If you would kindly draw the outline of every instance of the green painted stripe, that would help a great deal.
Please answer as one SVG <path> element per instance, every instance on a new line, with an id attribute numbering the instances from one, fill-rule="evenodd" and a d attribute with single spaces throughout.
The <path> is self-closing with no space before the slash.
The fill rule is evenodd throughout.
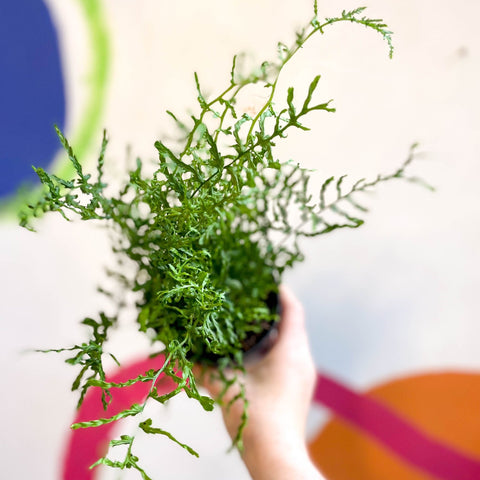
<path id="1" fill-rule="evenodd" d="M 101 3 L 97 0 L 78 0 L 84 10 L 91 41 L 92 63 L 88 78 L 90 93 L 80 124 L 75 130 L 73 137 L 69 141 L 81 163 L 88 151 L 97 132 L 98 132 L 106 98 L 106 90 L 111 57 L 108 31 L 102 13 Z M 66 161 L 62 151 L 61 162 L 54 170 L 55 174 L 61 177 L 71 177 L 74 173 L 74 169 L 71 163 Z"/>
<path id="2" fill-rule="evenodd" d="M 84 159 L 90 148 L 93 147 L 92 143 L 99 128 L 105 104 L 107 86 L 111 60 L 111 54 L 109 34 L 103 13 L 101 2 L 97 0 L 77 0 L 84 12 L 88 36 L 90 40 L 91 64 L 87 77 L 89 84 L 89 95 L 83 111 L 79 125 L 75 129 L 70 142 L 80 162 Z M 0 202 L 0 220 L 5 220 L 17 215 L 20 210 L 24 208 L 26 204 L 36 202 L 41 192 L 41 187 L 21 189 L 15 196 Z M 75 172 L 71 163 L 66 160 L 65 153 L 61 151 L 53 163 L 51 171 L 60 177 L 71 178 Z"/>

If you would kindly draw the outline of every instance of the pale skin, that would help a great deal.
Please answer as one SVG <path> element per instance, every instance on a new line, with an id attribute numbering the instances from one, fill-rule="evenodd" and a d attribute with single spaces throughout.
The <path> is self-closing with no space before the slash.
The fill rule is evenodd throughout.
<path id="1" fill-rule="evenodd" d="M 281 286 L 280 295 L 282 314 L 278 338 L 274 346 L 267 355 L 253 365 L 247 366 L 245 376 L 241 378 L 245 385 L 249 405 L 248 409 L 249 421 L 243 433 L 243 447 L 242 458 L 253 480 L 324 480 L 309 457 L 305 440 L 306 419 L 314 388 L 316 375 L 306 333 L 303 307 L 288 288 Z M 223 419 L 227 430 L 231 437 L 235 438 L 243 409 L 242 401 L 238 399 L 229 408 L 222 406 Z M 202 375 L 202 383 L 215 399 L 220 394 L 222 387 L 221 382 L 213 380 L 211 374 Z M 225 405 L 238 394 L 238 387 L 234 386 L 229 389 L 222 402 Z"/>

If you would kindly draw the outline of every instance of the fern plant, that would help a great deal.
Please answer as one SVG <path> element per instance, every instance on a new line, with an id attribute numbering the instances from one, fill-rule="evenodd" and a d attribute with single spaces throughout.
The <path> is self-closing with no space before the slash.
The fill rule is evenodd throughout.
<path id="1" fill-rule="evenodd" d="M 58 212 L 67 220 L 75 218 L 105 223 L 115 233 L 113 249 L 123 264 L 126 259 L 135 268 L 110 272 L 126 290 L 137 292 L 136 319 L 138 327 L 166 357 L 162 369 L 147 372 L 122 384 L 107 383 L 103 363 L 108 332 L 119 320 L 101 311 L 97 317 L 82 320 L 93 331 L 88 341 L 65 349 L 56 349 L 70 354 L 66 361 L 81 368 L 72 386 L 80 392 L 79 406 L 89 388 L 102 388 L 104 407 L 110 402 L 109 388 L 127 386 L 135 382 L 152 382 L 147 400 L 163 403 L 182 391 L 210 411 L 214 401 L 198 392 L 192 366 L 214 354 L 218 359 L 219 376 L 227 368 L 243 370 L 245 340 L 276 320 L 277 316 L 264 301 L 277 287 L 284 271 L 303 259 L 299 241 L 302 237 L 321 236 L 339 229 L 355 229 L 363 224 L 362 214 L 367 210 L 357 201 L 358 195 L 393 179 L 415 180 L 404 173 L 413 157 L 413 151 L 396 171 L 370 180 L 361 179 L 348 188 L 343 187 L 344 177 L 325 179 L 318 195 L 311 194 L 308 185 L 310 172 L 293 161 L 278 161 L 274 146 L 293 129 L 308 130 L 304 118 L 314 112 L 330 113 L 335 111 L 331 101 L 317 103 L 312 100 L 321 76 L 313 78 L 307 92 L 299 99 L 293 87 L 288 88 L 283 106 L 274 102 L 279 79 L 285 67 L 313 35 L 322 35 L 333 23 L 350 22 L 376 31 L 387 41 L 390 57 L 393 51 L 390 32 L 383 21 L 363 16 L 364 7 L 343 12 L 337 17 L 319 20 L 315 1 L 313 19 L 297 33 L 291 47 L 279 42 L 277 61 L 262 63 L 255 72 L 241 73 L 234 56 L 229 85 L 212 99 L 205 96 L 195 73 L 198 113 L 185 122 L 168 112 L 179 129 L 180 141 L 169 144 L 160 140 L 155 143 L 159 161 L 152 175 L 144 174 L 140 159 L 118 192 L 111 194 L 104 177 L 104 159 L 108 141 L 105 132 L 95 175 L 86 174 L 64 135 L 57 129 L 58 135 L 77 173 L 73 179 L 62 179 L 39 168 L 34 169 L 45 187 L 42 198 L 21 215 L 21 225 L 33 230 L 30 219 L 46 212 Z M 269 96 L 256 115 L 237 114 L 236 100 L 244 87 L 259 83 L 268 90 Z M 119 468 L 136 468 L 145 480 L 150 478 L 138 464 L 138 459 L 132 452 L 134 437 L 124 435 L 110 446 L 128 445 L 124 462 L 103 458 L 96 462 Z M 93 427 L 142 413 L 145 405 L 134 405 L 113 417 L 76 424 L 73 428 Z M 172 377 L 177 387 L 168 395 L 159 395 L 153 385 L 161 374 Z M 166 435 L 195 455 L 191 448 L 179 442 L 169 433 L 152 425 L 152 419 L 140 417 L 139 426 L 145 432 Z M 234 444 L 241 446 L 242 429 L 248 419 L 247 406 Z"/>

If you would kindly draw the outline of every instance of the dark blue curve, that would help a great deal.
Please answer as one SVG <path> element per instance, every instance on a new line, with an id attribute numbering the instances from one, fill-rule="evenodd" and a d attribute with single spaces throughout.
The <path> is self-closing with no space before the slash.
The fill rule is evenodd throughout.
<path id="1" fill-rule="evenodd" d="M 19 186 L 37 181 L 31 166 L 48 167 L 59 147 L 59 143 L 53 128 L 54 123 L 63 129 L 65 121 L 65 94 L 56 32 L 48 11 L 42 0 L 0 0 L 0 198 L 15 192 Z"/>

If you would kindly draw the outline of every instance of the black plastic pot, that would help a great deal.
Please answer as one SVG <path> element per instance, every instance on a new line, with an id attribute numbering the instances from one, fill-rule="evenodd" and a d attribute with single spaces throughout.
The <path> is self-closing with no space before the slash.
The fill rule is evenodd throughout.
<path id="1" fill-rule="evenodd" d="M 244 364 L 250 365 L 258 361 L 270 351 L 274 344 L 278 336 L 278 332 L 279 320 L 272 322 L 264 322 L 263 329 L 260 333 L 251 333 L 242 343 L 242 349 L 244 352 Z M 219 355 L 209 352 L 204 352 L 200 355 L 192 355 L 191 360 L 202 365 L 217 366 L 221 357 Z M 271 292 L 265 301 L 270 311 L 279 315 L 281 314 L 281 309 L 278 292 Z"/>
<path id="2" fill-rule="evenodd" d="M 266 355 L 271 349 L 275 343 L 278 336 L 279 320 L 272 323 L 265 322 L 265 329 L 260 333 L 252 336 L 247 339 L 248 343 L 243 350 L 245 351 L 244 358 L 245 364 L 252 364 L 258 361 Z M 281 313 L 280 304 L 278 294 L 275 292 L 271 292 L 267 298 L 266 303 L 271 312 L 276 312 L 279 316 Z"/>

